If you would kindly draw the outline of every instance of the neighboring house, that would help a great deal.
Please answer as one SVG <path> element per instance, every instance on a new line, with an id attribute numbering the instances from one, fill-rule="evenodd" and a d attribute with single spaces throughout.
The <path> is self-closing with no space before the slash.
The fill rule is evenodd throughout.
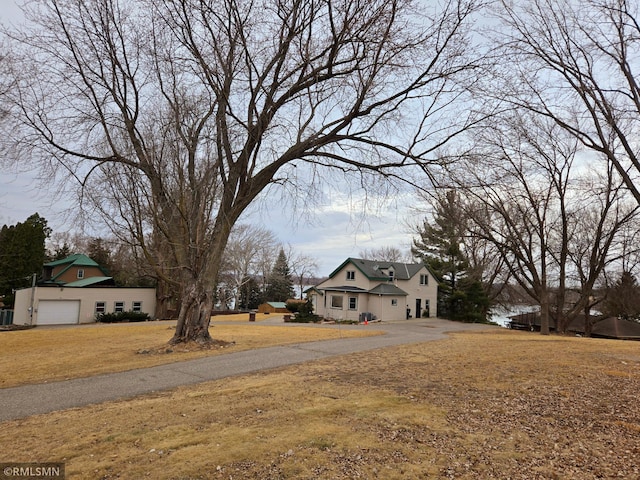
<path id="1" fill-rule="evenodd" d="M 391 321 L 401 320 L 413 317 L 437 317 L 437 280 L 424 264 L 374 261 L 354 258 L 349 258 L 330 274 L 328 279 L 306 291 L 314 306 L 314 312 L 327 319 L 357 321 L 372 320 Z"/>
<path id="2" fill-rule="evenodd" d="M 85 255 L 73 255 L 62 260 L 44 264 L 42 280 L 34 287 L 16 290 L 13 323 L 19 325 L 82 324 L 95 322 L 97 314 L 124 311 L 137 311 L 149 314 L 152 319 L 155 315 L 156 301 L 155 288 L 115 288 L 113 279 L 106 270 Z"/>
<path id="3" fill-rule="evenodd" d="M 86 255 L 80 254 L 75 254 L 63 259 L 47 263 L 43 267 L 42 280 L 38 283 L 42 285 L 51 284 L 73 286 L 85 286 L 99 284 L 104 285 L 108 284 L 115 285 L 112 277 L 110 277 L 108 271 Z M 74 285 L 75 282 L 81 282 L 81 285 Z"/>

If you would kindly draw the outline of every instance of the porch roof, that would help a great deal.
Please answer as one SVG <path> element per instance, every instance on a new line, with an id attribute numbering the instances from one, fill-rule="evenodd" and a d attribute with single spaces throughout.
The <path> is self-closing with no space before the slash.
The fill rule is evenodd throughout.
<path id="1" fill-rule="evenodd" d="M 403 290 L 393 284 L 386 283 L 382 283 L 377 286 L 369 291 L 369 293 L 377 295 L 383 295 L 404 296 L 409 295 Z"/>
<path id="2" fill-rule="evenodd" d="M 327 291 L 343 292 L 358 293 L 367 293 L 368 291 L 364 289 L 358 287 L 352 286 L 337 286 L 333 287 L 327 287 L 320 290 Z"/>

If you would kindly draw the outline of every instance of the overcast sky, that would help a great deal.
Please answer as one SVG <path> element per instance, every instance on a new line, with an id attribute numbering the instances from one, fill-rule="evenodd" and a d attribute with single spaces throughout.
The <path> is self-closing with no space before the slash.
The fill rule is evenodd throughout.
<path id="1" fill-rule="evenodd" d="M 407 198 L 396 198 L 382 207 L 371 208 L 363 215 L 362 209 L 357 206 L 355 210 L 340 192 L 334 192 L 325 202 L 314 208 L 315 214 L 308 220 L 281 203 L 278 199 L 273 199 L 241 220 L 245 222 L 255 222 L 273 231 L 284 244 L 291 244 L 296 252 L 303 253 L 317 259 L 319 275 L 329 275 L 345 258 L 357 256 L 360 251 L 385 246 L 393 246 L 407 252 L 412 238 L 406 226 L 411 200 Z M 54 232 L 72 231 L 75 227 L 65 219 L 64 209 L 68 206 L 50 200 L 51 192 L 41 189 L 33 179 L 34 175 L 19 174 L 0 168 L 0 225 L 11 225 L 22 221 L 35 212 L 47 219 Z M 20 21 L 19 0 L 0 0 L 0 22 Z"/>

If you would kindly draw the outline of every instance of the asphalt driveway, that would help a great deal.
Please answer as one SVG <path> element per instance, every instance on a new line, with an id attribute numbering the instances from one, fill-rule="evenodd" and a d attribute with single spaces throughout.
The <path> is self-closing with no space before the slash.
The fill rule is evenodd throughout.
<path id="1" fill-rule="evenodd" d="M 426 342 L 444 338 L 447 332 L 469 331 L 500 327 L 452 322 L 438 319 L 413 319 L 394 323 L 375 323 L 357 326 L 318 326 L 318 328 L 365 328 L 384 331 L 385 335 L 357 338 L 346 338 L 266 348 L 227 354 L 117 373 L 99 375 L 85 378 L 0 389 L 0 422 L 92 404 L 129 398 L 140 395 L 237 375 L 252 373 L 329 357 L 399 345 Z M 293 329 L 297 324 L 289 324 Z"/>

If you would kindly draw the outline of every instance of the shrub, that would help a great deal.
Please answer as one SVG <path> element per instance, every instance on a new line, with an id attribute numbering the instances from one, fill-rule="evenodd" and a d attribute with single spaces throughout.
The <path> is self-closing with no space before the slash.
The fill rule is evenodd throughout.
<path id="1" fill-rule="evenodd" d="M 301 323 L 309 323 L 316 322 L 320 320 L 319 316 L 313 313 L 313 304 L 310 299 L 303 303 L 298 303 L 296 307 L 296 313 L 291 321 Z M 287 304 L 288 309 L 290 304 Z"/>
<path id="2" fill-rule="evenodd" d="M 150 320 L 149 314 L 141 312 L 127 311 L 129 312 L 118 312 L 97 314 L 96 321 L 100 323 L 110 323 L 133 322 L 141 322 Z"/>
<path id="3" fill-rule="evenodd" d="M 292 313 L 296 313 L 300 311 L 300 307 L 304 304 L 298 301 L 288 301 L 290 302 L 286 302 L 286 307 L 288 311 Z"/>

